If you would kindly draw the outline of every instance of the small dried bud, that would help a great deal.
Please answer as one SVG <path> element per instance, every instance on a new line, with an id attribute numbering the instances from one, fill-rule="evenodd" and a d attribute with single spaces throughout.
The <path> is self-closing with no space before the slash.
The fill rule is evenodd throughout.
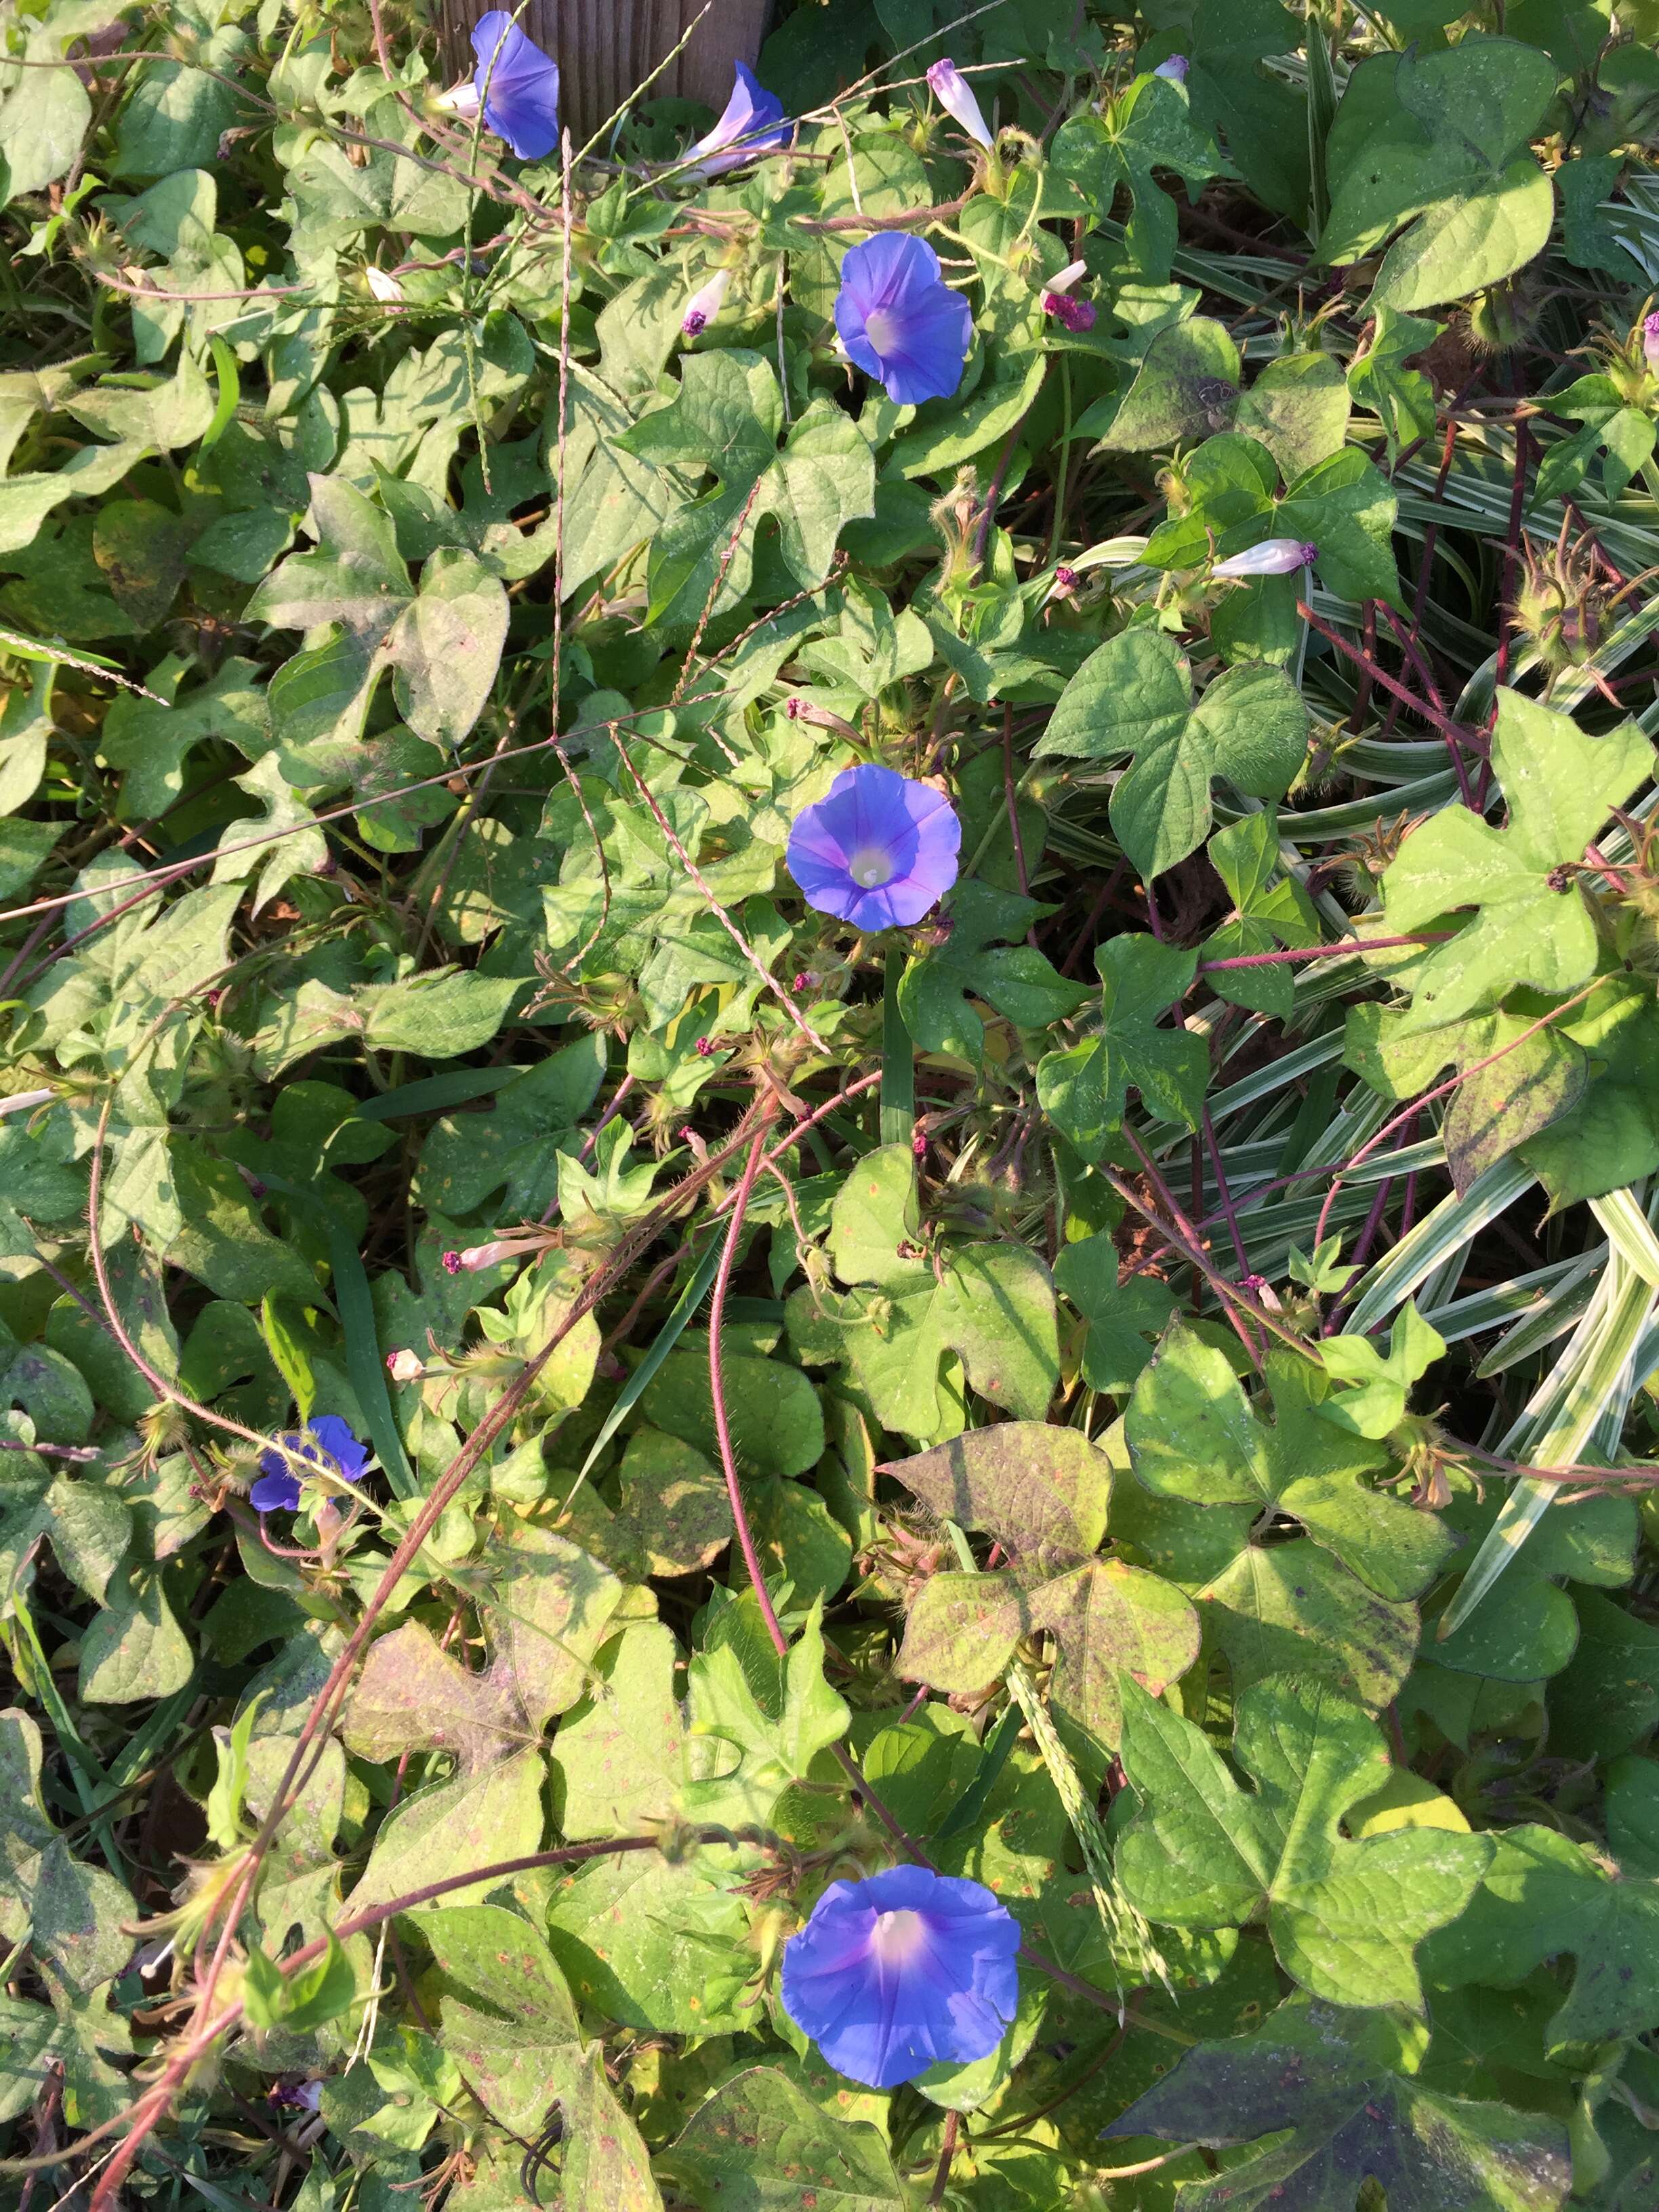
<path id="1" fill-rule="evenodd" d="M 712 1056 L 715 1049 L 714 1041 L 706 1036 L 696 1039 L 694 1048 L 697 1056 L 705 1059 Z"/>
<path id="2" fill-rule="evenodd" d="M 443 1252 L 441 1263 L 446 1273 L 453 1277 L 461 1271 L 462 1261 L 460 1254 L 453 1249 Z"/>

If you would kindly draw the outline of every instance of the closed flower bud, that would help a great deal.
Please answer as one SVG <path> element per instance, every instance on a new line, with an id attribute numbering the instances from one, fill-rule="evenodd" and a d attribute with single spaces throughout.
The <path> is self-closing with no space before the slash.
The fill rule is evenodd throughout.
<path id="1" fill-rule="evenodd" d="M 730 285 L 731 270 L 721 268 L 690 297 L 682 319 L 681 330 L 686 337 L 696 337 L 702 331 L 719 312 Z"/>
<path id="2" fill-rule="evenodd" d="M 942 106 L 975 143 L 990 151 L 994 143 L 972 88 L 951 60 L 945 58 L 933 63 L 927 71 L 927 84 Z"/>
<path id="3" fill-rule="evenodd" d="M 1644 360 L 1650 370 L 1659 374 L 1659 311 L 1647 314 L 1643 324 L 1643 349 Z"/>
<path id="4" fill-rule="evenodd" d="M 404 1347 L 387 1355 L 386 1364 L 388 1374 L 394 1382 L 404 1383 L 417 1380 L 424 1372 L 422 1362 L 415 1352 Z"/>
<path id="5" fill-rule="evenodd" d="M 1212 573 L 1218 578 L 1241 579 L 1289 574 L 1314 562 L 1319 550 L 1314 543 L 1287 538 L 1269 538 L 1243 552 L 1216 563 Z"/>
<path id="6" fill-rule="evenodd" d="M 1152 72 L 1156 76 L 1183 86 L 1186 82 L 1190 65 L 1188 57 L 1178 53 L 1170 56 Z"/>
<path id="7" fill-rule="evenodd" d="M 405 297 L 402 286 L 394 276 L 371 264 L 365 269 L 364 274 L 368 290 L 378 301 L 388 306 L 401 303 Z"/>

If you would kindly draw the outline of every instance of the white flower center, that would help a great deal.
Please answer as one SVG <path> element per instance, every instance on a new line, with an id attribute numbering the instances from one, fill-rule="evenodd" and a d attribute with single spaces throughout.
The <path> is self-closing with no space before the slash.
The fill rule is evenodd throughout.
<path id="1" fill-rule="evenodd" d="M 866 890 L 882 887 L 890 881 L 894 872 L 891 857 L 884 850 L 875 847 L 857 851 L 848 862 L 848 873 L 860 887 Z"/>
<path id="2" fill-rule="evenodd" d="M 927 1940 L 927 1924 L 921 1913 L 910 1910 L 887 1911 L 878 1915 L 870 1939 L 872 1950 L 878 1960 L 889 1963 L 902 1963 Z"/>
<path id="3" fill-rule="evenodd" d="M 884 356 L 899 349 L 900 333 L 896 318 L 888 310 L 878 309 L 866 318 L 865 331 L 866 341 L 879 356 Z"/>

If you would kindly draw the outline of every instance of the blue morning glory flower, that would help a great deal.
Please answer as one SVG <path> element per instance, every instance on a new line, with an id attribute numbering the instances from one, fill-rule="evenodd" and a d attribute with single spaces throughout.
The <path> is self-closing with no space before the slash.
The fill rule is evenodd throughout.
<path id="1" fill-rule="evenodd" d="M 782 100 L 763 88 L 751 71 L 740 61 L 735 63 L 735 88 L 715 127 L 690 149 L 688 158 L 699 160 L 704 174 L 718 173 L 741 164 L 758 151 L 786 142 L 793 125 L 786 117 Z"/>
<path id="2" fill-rule="evenodd" d="M 846 355 L 854 363 L 883 383 L 890 398 L 903 405 L 949 396 L 957 390 L 973 329 L 969 302 L 944 283 L 938 254 L 926 240 L 908 234 L 882 233 L 850 249 L 842 264 L 841 287 L 835 306 L 835 321 Z"/>
<path id="3" fill-rule="evenodd" d="M 260 1455 L 260 1476 L 250 1491 L 250 1502 L 258 1512 L 298 1510 L 301 1498 L 301 1482 L 292 1468 L 292 1457 L 301 1458 L 355 1483 L 361 1479 L 369 1455 L 368 1447 L 359 1443 L 346 1422 L 336 1415 L 313 1417 L 305 1431 L 284 1433 L 278 1440 L 289 1456 L 275 1449 Z"/>
<path id="4" fill-rule="evenodd" d="M 861 931 L 917 922 L 957 881 L 961 824 L 949 800 L 933 787 L 876 764 L 862 764 L 838 774 L 825 799 L 804 809 L 792 824 L 786 855 L 788 870 L 811 907 L 848 921 Z"/>
<path id="5" fill-rule="evenodd" d="M 990 1891 L 977 1882 L 905 1864 L 858 1882 L 836 1881 L 825 1889 L 805 1925 L 784 1948 L 781 1988 L 783 2008 L 838 2071 L 868 2086 L 884 2089 L 914 2079 L 937 2063 L 969 2063 L 994 2051 L 1013 2019 L 1018 2001 L 1018 1924 Z"/>
<path id="6" fill-rule="evenodd" d="M 531 40 L 505 10 L 495 9 L 482 15 L 472 28 L 471 40 L 478 62 L 471 90 L 471 113 L 482 105 L 485 124 L 521 159 L 539 159 L 556 149 L 559 137 L 558 102 L 560 74 L 557 64 Z M 458 112 L 469 112 L 465 100 L 456 99 Z"/>

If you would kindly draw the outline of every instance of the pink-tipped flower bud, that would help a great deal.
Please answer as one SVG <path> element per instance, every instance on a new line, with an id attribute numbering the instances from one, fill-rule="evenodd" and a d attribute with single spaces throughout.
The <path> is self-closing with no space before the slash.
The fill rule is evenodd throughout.
<path id="1" fill-rule="evenodd" d="M 1659 374 L 1659 312 L 1653 312 L 1645 316 L 1643 325 L 1643 349 L 1645 363 L 1650 371 Z"/>
<path id="2" fill-rule="evenodd" d="M 981 110 L 970 86 L 952 61 L 945 58 L 931 64 L 927 71 L 927 81 L 935 97 L 974 141 L 989 152 L 994 143 Z"/>
<path id="3" fill-rule="evenodd" d="M 392 1380 L 401 1384 L 418 1380 L 424 1372 L 423 1363 L 412 1349 L 402 1348 L 389 1353 L 386 1359 L 386 1370 Z"/>
<path id="4" fill-rule="evenodd" d="M 1252 548 L 1216 563 L 1212 573 L 1218 578 L 1241 579 L 1290 574 L 1313 563 L 1318 554 L 1318 547 L 1313 542 L 1270 538 Z"/>
<path id="5" fill-rule="evenodd" d="M 492 1240 L 478 1246 L 464 1249 L 459 1255 L 459 1269 L 466 1272 L 479 1272 L 496 1265 L 514 1255 L 514 1246 L 505 1240 Z"/>
<path id="6" fill-rule="evenodd" d="M 714 276 L 692 295 L 683 316 L 681 328 L 686 337 L 695 337 L 700 334 L 716 316 L 723 302 L 731 282 L 731 270 L 723 268 L 716 270 Z"/>

